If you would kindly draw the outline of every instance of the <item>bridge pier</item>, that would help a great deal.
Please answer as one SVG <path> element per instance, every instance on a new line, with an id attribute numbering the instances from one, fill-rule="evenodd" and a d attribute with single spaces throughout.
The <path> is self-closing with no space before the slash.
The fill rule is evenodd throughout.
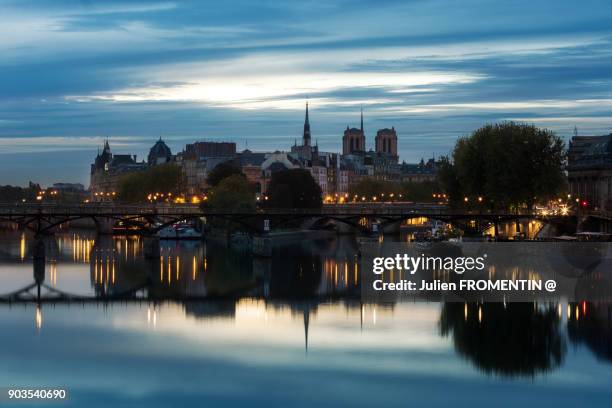
<path id="1" fill-rule="evenodd" d="M 268 257 L 253 257 L 252 266 L 253 264 L 253 274 L 255 278 L 261 280 L 263 283 L 262 287 L 263 291 L 263 296 L 267 298 L 269 296 L 270 288 L 270 280 L 272 273 L 272 260 Z"/>
<path id="2" fill-rule="evenodd" d="M 41 238 L 36 238 L 33 245 L 33 273 L 35 282 L 40 285 L 44 281 L 45 277 L 46 250 L 44 240 Z"/>
<path id="3" fill-rule="evenodd" d="M 95 217 L 94 219 L 96 226 L 98 235 L 109 235 L 113 233 L 113 229 L 115 222 L 115 220 L 111 218 L 105 217 Z"/>
<path id="4" fill-rule="evenodd" d="M 336 229 L 338 234 L 341 235 L 350 235 L 355 233 L 359 233 L 359 229 L 358 228 L 343 222 L 340 222 L 336 221 Z"/>
<path id="5" fill-rule="evenodd" d="M 400 234 L 402 221 L 393 221 L 395 222 L 390 222 L 382 225 L 382 232 L 385 234 Z"/>
<path id="6" fill-rule="evenodd" d="M 519 218 L 516 218 L 515 221 L 515 235 L 518 237 L 520 237 L 521 233 L 521 223 Z"/>
<path id="7" fill-rule="evenodd" d="M 57 227 L 51 227 L 51 222 L 47 220 L 39 218 L 34 224 L 34 228 L 33 229 L 36 237 L 48 236 L 54 234 Z"/>
<path id="8" fill-rule="evenodd" d="M 160 239 L 156 236 L 144 236 L 143 239 L 143 251 L 145 258 L 150 259 L 159 259 L 161 254 L 160 249 Z"/>
<path id="9" fill-rule="evenodd" d="M 269 236 L 265 235 L 257 235 L 253 236 L 252 243 L 252 250 L 254 255 L 262 257 L 272 257 L 272 242 Z"/>

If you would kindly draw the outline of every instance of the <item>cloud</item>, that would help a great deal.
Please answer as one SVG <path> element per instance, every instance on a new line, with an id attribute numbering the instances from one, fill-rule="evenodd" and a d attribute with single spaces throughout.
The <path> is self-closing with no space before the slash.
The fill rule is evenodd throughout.
<path id="1" fill-rule="evenodd" d="M 548 126 L 567 137 L 575 125 L 585 133 L 610 133 L 612 112 L 609 97 L 612 85 L 612 30 L 609 25 L 612 3 L 602 0 L 586 0 L 579 6 L 568 0 L 556 1 L 552 14 L 550 3 L 519 0 L 513 2 L 463 1 L 460 8 L 451 0 L 290 2 L 266 0 L 213 3 L 190 1 L 110 1 L 102 3 L 59 0 L 38 2 L 35 8 L 16 1 L 5 2 L 0 26 L 0 153 L 55 152 L 88 147 L 86 138 L 120 137 L 133 146 L 116 146 L 142 155 L 149 141 L 163 135 L 178 150 L 182 141 L 204 138 L 242 142 L 247 138 L 251 149 L 277 148 L 299 136 L 305 98 L 310 98 L 313 135 L 326 150 L 338 151 L 341 131 L 349 123 L 356 123 L 359 105 L 365 105 L 367 136 L 380 127 L 395 126 L 400 136 L 400 157 L 410 161 L 449 151 L 456 138 L 488 122 L 517 118 Z M 7 174 L 7 165 L 0 163 L 0 173 Z"/>

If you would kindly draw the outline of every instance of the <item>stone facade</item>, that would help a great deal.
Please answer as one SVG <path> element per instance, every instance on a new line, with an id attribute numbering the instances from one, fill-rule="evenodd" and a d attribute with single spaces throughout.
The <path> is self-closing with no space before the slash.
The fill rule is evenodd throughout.
<path id="1" fill-rule="evenodd" d="M 590 136 L 574 136 L 571 140 L 568 151 L 568 176 L 570 194 L 584 204 L 585 210 L 608 217 L 612 216 L 612 134 L 605 136 L 594 137 Z"/>
<path id="2" fill-rule="evenodd" d="M 141 171 L 147 168 L 146 162 L 137 162 L 136 156 L 128 155 L 114 155 L 111 151 L 108 140 L 106 141 L 103 148 L 102 152 L 99 152 L 94 162 L 91 166 L 90 175 L 90 198 L 94 201 L 112 201 L 115 197 L 117 193 L 120 179 L 127 174 L 132 172 Z"/>
<path id="3" fill-rule="evenodd" d="M 393 126 L 391 129 L 385 128 L 377 131 L 375 139 L 375 150 L 377 154 L 393 157 L 397 161 L 398 156 L 397 147 L 397 133 Z"/>

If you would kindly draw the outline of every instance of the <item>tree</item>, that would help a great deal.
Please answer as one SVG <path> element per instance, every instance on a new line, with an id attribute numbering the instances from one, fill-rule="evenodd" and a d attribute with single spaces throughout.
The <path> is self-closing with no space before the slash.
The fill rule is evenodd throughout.
<path id="1" fill-rule="evenodd" d="M 212 169 L 207 178 L 207 183 L 210 187 L 214 187 L 218 185 L 222 180 L 228 177 L 235 175 L 239 175 L 245 177 L 240 168 L 237 164 L 230 160 L 219 164 Z"/>
<path id="2" fill-rule="evenodd" d="M 6 185 L 7 186 L 0 186 L 0 202 L 20 202 L 25 199 L 27 201 L 35 201 L 36 197 L 41 190 L 40 185 L 30 182 L 28 187 L 22 187 Z"/>
<path id="3" fill-rule="evenodd" d="M 351 197 L 357 196 L 357 200 L 361 200 L 365 196 L 367 201 L 371 201 L 373 197 L 377 197 L 377 200 L 387 201 L 402 200 L 407 200 L 421 202 L 429 202 L 434 201 L 433 194 L 439 192 L 440 190 L 437 182 L 426 181 L 420 182 L 398 182 L 377 180 L 370 177 L 365 177 L 351 187 L 349 193 Z"/>
<path id="4" fill-rule="evenodd" d="M 517 377 L 521 376 L 532 377 L 537 374 L 548 372 L 561 365 L 566 354 L 567 346 L 565 338 L 561 330 L 559 318 L 554 307 L 539 309 L 528 303 L 487 303 L 480 305 L 457 303 L 444 303 L 439 323 L 442 336 L 451 336 L 456 351 L 470 361 L 487 374 L 495 374 L 508 377 Z M 480 307 L 480 312 L 475 311 Z"/>
<path id="5" fill-rule="evenodd" d="M 253 185 L 247 181 L 243 175 L 234 174 L 221 180 L 217 186 L 210 190 L 208 197 L 209 197 L 207 205 L 213 208 L 229 211 L 242 212 L 247 212 L 254 211 L 255 207 L 255 197 Z"/>
<path id="6" fill-rule="evenodd" d="M 177 165 L 171 163 L 149 167 L 144 171 L 132 173 L 122 177 L 119 182 L 118 189 L 118 197 L 121 201 L 128 202 L 145 202 L 150 194 L 160 193 L 167 197 L 169 193 L 175 196 L 181 193 L 184 183 L 184 179 L 182 171 Z"/>
<path id="7" fill-rule="evenodd" d="M 436 172 L 438 182 L 441 188 L 446 194 L 451 204 L 455 206 L 462 202 L 461 187 L 459 184 L 456 168 L 448 157 L 444 156 L 438 161 L 437 170 L 437 174 Z"/>
<path id="8" fill-rule="evenodd" d="M 512 122 L 485 126 L 477 130 L 471 135 L 458 140 L 453 151 L 452 160 L 442 160 L 439 165 L 438 176 L 445 191 L 450 197 L 452 204 L 466 203 L 470 205 L 476 202 L 477 197 L 482 197 L 482 204 L 492 209 L 515 209 L 526 206 L 530 207 L 538 201 L 548 200 L 562 192 L 565 186 L 564 170 L 565 148 L 563 141 L 549 130 L 537 128 L 533 125 L 519 124 Z"/>
<path id="9" fill-rule="evenodd" d="M 364 197 L 369 201 L 372 197 L 399 191 L 398 183 L 395 183 L 378 180 L 370 177 L 364 177 L 358 182 L 350 187 L 349 195 L 353 196 Z"/>
<path id="10" fill-rule="evenodd" d="M 426 202 L 439 201 L 432 196 L 440 192 L 439 183 L 432 181 L 422 181 L 420 182 L 407 182 L 401 183 L 400 187 L 400 191 L 404 199 L 406 200 L 418 202 Z"/>
<path id="11" fill-rule="evenodd" d="M 293 169 L 276 172 L 272 174 L 271 180 L 267 190 L 268 202 L 268 206 L 278 208 L 320 208 L 322 205 L 322 192 L 320 187 L 316 182 L 309 171 L 302 169 Z"/>

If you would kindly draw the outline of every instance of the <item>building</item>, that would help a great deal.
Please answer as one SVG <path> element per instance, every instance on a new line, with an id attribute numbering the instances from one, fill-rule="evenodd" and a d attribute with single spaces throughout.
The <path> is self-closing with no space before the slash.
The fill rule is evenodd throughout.
<path id="1" fill-rule="evenodd" d="M 397 156 L 393 156 L 386 153 L 376 152 L 369 151 L 366 157 L 366 162 L 371 164 L 373 168 L 373 177 L 379 180 L 388 181 L 401 181 L 401 168 L 397 161 Z"/>
<path id="2" fill-rule="evenodd" d="M 258 196 L 264 192 L 265 192 L 265 178 L 262 171 L 262 165 L 266 160 L 266 153 L 251 152 L 251 151 L 247 149 L 240 153 L 238 158 L 242 173 L 246 175 L 247 180 L 255 186 L 255 191 Z"/>
<path id="3" fill-rule="evenodd" d="M 236 154 L 236 143 L 232 142 L 222 142 L 204 141 L 202 142 L 196 142 L 192 144 L 187 144 L 184 151 L 184 156 L 191 158 L 223 157 L 234 157 Z"/>
<path id="4" fill-rule="evenodd" d="M 200 195 L 208 188 L 207 179 L 209 172 L 217 165 L 223 162 L 236 159 L 236 144 L 232 142 L 220 142 L 204 141 L 191 144 L 187 144 L 184 150 L 177 157 L 177 161 L 183 170 L 186 184 L 186 193 L 189 195 Z"/>
<path id="5" fill-rule="evenodd" d="M 420 164 L 398 163 L 398 135 L 395 127 L 379 129 L 376 133 L 373 149 L 368 150 L 365 134 L 363 108 L 360 113 L 360 128 L 346 128 L 342 137 L 342 154 L 334 152 L 320 152 L 317 143 L 312 144 L 312 135 L 308 101 L 305 107 L 305 114 L 300 144 L 296 140 L 290 152 L 253 152 L 247 149 L 237 154 L 235 142 L 222 142 L 204 141 L 187 144 L 183 151 L 174 156 L 165 142 L 160 137 L 150 150 L 146 162 L 137 162 L 136 156 L 124 155 L 112 155 L 107 141 L 91 166 L 91 186 L 92 198 L 103 199 L 111 198 L 117 191 L 119 179 L 129 172 L 143 170 L 150 166 L 174 162 L 178 164 L 183 171 L 186 184 L 184 193 L 190 196 L 201 195 L 208 189 L 207 180 L 209 174 L 218 164 L 232 160 L 243 172 L 259 194 L 265 192 L 272 174 L 277 171 L 298 168 L 307 169 L 319 185 L 325 196 L 340 196 L 346 194 L 351 186 L 359 182 L 366 176 L 380 180 L 399 182 L 421 182 L 435 179 L 435 163 L 433 159 L 425 163 L 422 159 Z M 575 142 L 577 154 L 588 147 L 589 141 Z"/>
<path id="6" fill-rule="evenodd" d="M 345 168 L 341 167 L 337 169 L 336 176 L 336 194 L 341 195 L 348 193 L 349 189 L 349 171 Z"/>
<path id="7" fill-rule="evenodd" d="M 330 194 L 330 189 L 328 185 L 328 167 L 318 165 L 314 165 L 308 168 L 312 176 L 317 183 L 321 189 L 323 195 Z"/>
<path id="8" fill-rule="evenodd" d="M 102 152 L 99 152 L 90 168 L 90 191 L 91 199 L 95 201 L 108 201 L 113 200 L 117 193 L 120 179 L 128 173 L 145 170 L 148 166 L 145 162 L 137 162 L 137 155 L 124 155 L 126 154 L 117 155 L 112 153 L 107 139 L 104 144 Z"/>
<path id="9" fill-rule="evenodd" d="M 360 129 L 347 127 L 342 138 L 343 150 L 343 155 L 346 155 L 358 153 L 366 151 L 366 143 L 364 130 L 363 123 L 363 111 L 362 109 L 361 114 Z"/>
<path id="10" fill-rule="evenodd" d="M 79 183 L 54 183 L 52 187 L 53 190 L 64 192 L 79 193 L 85 192 L 85 188 L 83 184 Z"/>
<path id="11" fill-rule="evenodd" d="M 261 164 L 262 178 L 262 191 L 266 191 L 273 173 L 280 171 L 295 169 L 303 167 L 301 162 L 293 157 L 291 154 L 284 152 L 277 151 L 275 152 L 266 154 L 266 160 Z"/>
<path id="12" fill-rule="evenodd" d="M 326 152 L 319 152 L 317 160 L 313 163 L 313 167 L 317 166 L 325 168 L 325 173 L 326 179 L 324 183 L 319 185 L 325 195 L 334 195 L 340 192 L 338 182 L 338 175 L 340 159 L 338 153 Z M 318 176 L 322 177 L 323 175 Z"/>
<path id="13" fill-rule="evenodd" d="M 150 166 L 155 165 L 159 165 L 171 162 L 173 158 L 170 148 L 166 144 L 161 137 L 159 139 L 150 150 L 147 161 Z"/>
<path id="14" fill-rule="evenodd" d="M 585 210 L 607 217 L 612 216 L 612 134 L 604 136 L 573 136 L 570 142 L 568 152 L 568 163 L 567 167 L 569 187 L 572 196 L 580 201 Z M 609 221 L 602 224 L 605 231 L 612 231 L 612 226 Z"/>
<path id="15" fill-rule="evenodd" d="M 419 164 L 411 164 L 403 162 L 400 166 L 400 178 L 402 182 L 418 183 L 423 182 L 430 182 L 436 180 L 436 163 L 434 157 L 425 162 L 422 158 Z"/>
<path id="16" fill-rule="evenodd" d="M 305 119 L 304 124 L 302 138 L 302 142 L 299 146 L 296 141 L 292 147 L 291 150 L 292 155 L 299 160 L 300 160 L 307 164 L 312 161 L 317 159 L 318 153 L 318 145 L 312 146 L 310 125 L 309 118 L 309 112 L 308 101 L 306 105 Z"/>
<path id="17" fill-rule="evenodd" d="M 397 163 L 398 158 L 397 149 L 397 133 L 393 126 L 391 129 L 385 128 L 377 131 L 375 139 L 375 150 L 379 155 L 393 157 Z"/>

